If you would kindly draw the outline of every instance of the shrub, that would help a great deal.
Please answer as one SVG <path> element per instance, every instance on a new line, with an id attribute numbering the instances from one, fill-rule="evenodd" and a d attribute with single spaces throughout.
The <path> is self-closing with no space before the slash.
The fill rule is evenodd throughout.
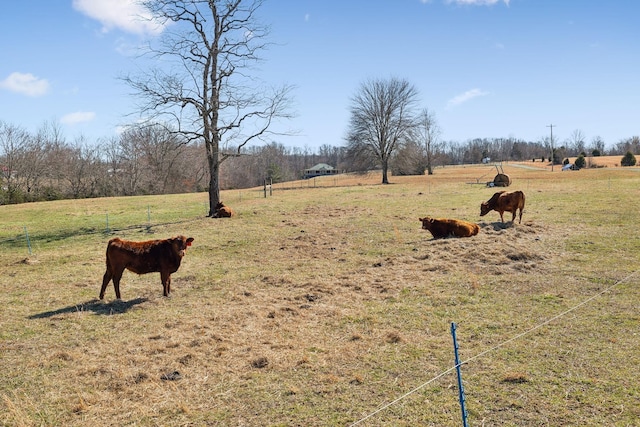
<path id="1" fill-rule="evenodd" d="M 635 157 L 631 151 L 627 151 L 627 152 L 624 156 L 621 161 L 621 166 L 635 166 L 636 162 L 636 158 Z"/>
<path id="2" fill-rule="evenodd" d="M 574 165 L 577 169 L 581 169 L 585 167 L 586 165 L 585 156 L 581 154 L 581 155 L 577 157 L 574 163 Z"/>

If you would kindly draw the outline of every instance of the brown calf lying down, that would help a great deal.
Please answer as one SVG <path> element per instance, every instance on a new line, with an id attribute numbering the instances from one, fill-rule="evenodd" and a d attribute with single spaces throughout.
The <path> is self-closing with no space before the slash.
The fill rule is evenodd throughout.
<path id="1" fill-rule="evenodd" d="M 456 219 L 435 218 L 426 217 L 418 219 L 422 222 L 422 228 L 431 232 L 435 240 L 436 239 L 451 237 L 470 237 L 479 233 L 479 226 L 473 223 Z"/>
<path id="2" fill-rule="evenodd" d="M 187 247 L 191 245 L 194 239 L 179 235 L 168 239 L 163 239 L 138 242 L 123 240 L 119 238 L 114 238 L 109 241 L 106 252 L 106 266 L 99 298 L 103 299 L 107 285 L 112 279 L 117 299 L 121 298 L 119 285 L 123 273 L 125 269 L 138 274 L 144 274 L 154 272 L 160 272 L 163 288 L 163 296 L 169 296 L 170 292 L 171 274 L 177 271 L 186 252 Z"/>
<path id="3" fill-rule="evenodd" d="M 516 212 L 519 208 L 519 222 L 521 224 L 522 214 L 525 204 L 525 194 L 521 191 L 512 191 L 514 192 L 498 191 L 486 202 L 481 203 L 481 209 L 480 216 L 484 216 L 489 212 L 493 210 L 497 211 L 500 214 L 501 222 L 504 222 L 503 215 L 504 211 L 512 213 L 512 222 L 515 222 Z"/>
<path id="4" fill-rule="evenodd" d="M 229 207 L 225 205 L 224 204 L 223 202 L 219 202 L 215 207 L 215 212 L 213 216 L 215 218 L 217 218 L 230 217 L 234 215 L 234 211 Z"/>

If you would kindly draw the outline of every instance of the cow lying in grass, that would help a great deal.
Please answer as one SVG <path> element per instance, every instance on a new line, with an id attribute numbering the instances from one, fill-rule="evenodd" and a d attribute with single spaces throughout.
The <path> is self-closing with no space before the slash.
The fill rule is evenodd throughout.
<path id="1" fill-rule="evenodd" d="M 234 211 L 229 207 L 225 205 L 224 204 L 224 203 L 220 201 L 215 207 L 215 214 L 214 212 L 213 218 L 217 218 L 230 217 L 234 215 Z"/>
<path id="2" fill-rule="evenodd" d="M 160 272 L 163 289 L 163 296 L 168 297 L 170 293 L 171 274 L 177 271 L 186 252 L 187 247 L 191 245 L 194 239 L 179 235 L 168 239 L 163 239 L 138 242 L 123 240 L 119 238 L 114 238 L 109 241 L 106 252 L 106 266 L 99 298 L 103 299 L 107 285 L 112 279 L 117 299 L 121 299 L 119 284 L 125 269 L 138 274 L 144 274 L 154 272 Z"/>
<path id="3" fill-rule="evenodd" d="M 437 239 L 449 237 L 470 237 L 479 233 L 479 226 L 473 223 L 456 219 L 435 218 L 426 217 L 418 219 L 422 222 L 422 228 L 431 232 L 434 239 Z"/>
<path id="4" fill-rule="evenodd" d="M 506 212 L 512 212 L 512 222 L 515 222 L 516 212 L 519 209 L 519 222 L 521 224 L 522 214 L 525 204 L 525 194 L 521 191 L 512 191 L 514 192 L 498 191 L 486 202 L 481 203 L 481 209 L 480 216 L 484 216 L 489 212 L 493 210 L 497 211 L 500 215 L 501 220 L 504 224 L 503 213 Z"/>

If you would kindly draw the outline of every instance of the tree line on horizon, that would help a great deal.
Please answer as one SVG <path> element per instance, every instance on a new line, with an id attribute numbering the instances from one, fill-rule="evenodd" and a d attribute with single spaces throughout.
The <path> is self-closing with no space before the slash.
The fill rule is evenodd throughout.
<path id="1" fill-rule="evenodd" d="M 418 112 L 418 90 L 404 79 L 381 79 L 365 81 L 351 98 L 351 117 L 343 146 L 324 145 L 315 149 L 284 146 L 282 140 L 290 132 L 272 125 L 277 121 L 291 119 L 291 85 L 273 86 L 263 83 L 251 65 L 262 60 L 268 43 L 269 27 L 258 20 L 262 0 L 208 1 L 146 0 L 140 3 L 154 20 L 173 23 L 173 31 L 164 33 L 150 44 L 142 57 L 152 60 L 149 67 L 138 67 L 138 71 L 121 77 L 139 99 L 138 112 L 141 122 L 110 138 L 90 141 L 81 136 L 69 142 L 55 123 L 46 123 L 34 133 L 0 120 L 0 204 L 62 199 L 207 191 L 209 198 L 209 216 L 214 217 L 221 189 L 249 188 L 261 185 L 267 179 L 274 183 L 300 179 L 304 170 L 318 163 L 327 163 L 345 173 L 381 169 L 383 184 L 388 182 L 388 175 L 432 174 L 438 166 L 496 161 L 549 161 L 559 165 L 569 156 L 605 155 L 605 142 L 597 136 L 588 144 L 583 133 L 577 129 L 561 145 L 545 137 L 535 142 L 514 138 L 478 138 L 462 142 L 441 140 L 439 127 L 433 113 L 426 108 Z M 640 138 L 635 136 L 616 143 L 607 154 L 626 154 L 622 165 L 635 164 L 634 154 L 639 152 Z"/>
<path id="2" fill-rule="evenodd" d="M 132 127 L 117 136 L 92 143 L 84 138 L 68 141 L 55 123 L 46 123 L 34 134 L 16 126 L 0 121 L 0 204 L 7 204 L 64 199 L 163 194 L 206 191 L 209 180 L 204 144 L 197 142 L 186 142 L 164 125 Z M 381 167 L 369 157 L 364 159 L 351 152 L 348 144 L 341 146 L 323 145 L 314 150 L 307 147 L 288 147 L 276 141 L 263 145 L 246 147 L 240 155 L 235 155 L 222 165 L 220 176 L 221 188 L 226 190 L 250 188 L 262 185 L 266 179 L 276 183 L 301 179 L 304 170 L 320 163 L 326 163 L 343 172 L 363 172 Z M 507 138 L 477 138 L 463 142 L 449 141 L 437 141 L 430 147 L 431 167 L 481 163 L 485 158 L 493 161 L 552 161 L 549 140 L 527 141 L 511 137 Z M 586 156 L 640 154 L 640 137 L 635 136 L 620 141 L 607 150 L 601 138 L 595 137 L 588 146 L 581 131 L 575 131 L 570 138 L 554 148 L 554 163 L 561 164 L 566 157 Z M 400 143 L 390 159 L 390 170 L 393 175 L 421 175 L 427 173 L 427 151 L 425 146 L 414 140 L 407 140 Z"/>

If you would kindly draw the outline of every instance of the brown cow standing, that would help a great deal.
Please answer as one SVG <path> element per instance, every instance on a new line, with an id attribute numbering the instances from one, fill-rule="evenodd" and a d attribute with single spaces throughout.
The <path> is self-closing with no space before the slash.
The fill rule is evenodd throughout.
<path id="1" fill-rule="evenodd" d="M 106 266 L 99 298 L 103 299 L 108 282 L 113 280 L 115 292 L 117 299 L 121 299 L 119 286 L 122 275 L 125 269 L 138 274 L 144 274 L 154 272 L 160 272 L 163 288 L 163 296 L 168 297 L 170 293 L 171 274 L 177 271 L 186 252 L 187 247 L 191 245 L 194 239 L 179 235 L 169 239 L 153 240 L 138 242 L 123 240 L 119 238 L 114 238 L 109 241 L 106 252 Z"/>
<path id="2" fill-rule="evenodd" d="M 215 207 L 215 212 L 213 216 L 213 218 L 217 218 L 230 217 L 234 215 L 234 211 L 229 207 L 225 205 L 224 204 L 223 202 L 219 202 Z"/>
<path id="3" fill-rule="evenodd" d="M 456 219 L 435 218 L 426 217 L 418 219 L 422 222 L 422 228 L 430 231 L 434 238 L 435 239 L 445 238 L 450 236 L 459 237 L 470 237 L 479 233 L 479 226 L 473 223 Z"/>
<path id="4" fill-rule="evenodd" d="M 504 224 L 503 213 L 506 212 L 512 212 L 512 222 L 515 222 L 516 212 L 519 209 L 519 222 L 521 224 L 522 214 L 525 204 L 525 194 L 521 191 L 512 191 L 514 192 L 498 191 L 486 202 L 481 203 L 481 209 L 480 216 L 484 216 L 489 212 L 493 210 L 497 211 L 500 215 L 501 220 Z"/>

